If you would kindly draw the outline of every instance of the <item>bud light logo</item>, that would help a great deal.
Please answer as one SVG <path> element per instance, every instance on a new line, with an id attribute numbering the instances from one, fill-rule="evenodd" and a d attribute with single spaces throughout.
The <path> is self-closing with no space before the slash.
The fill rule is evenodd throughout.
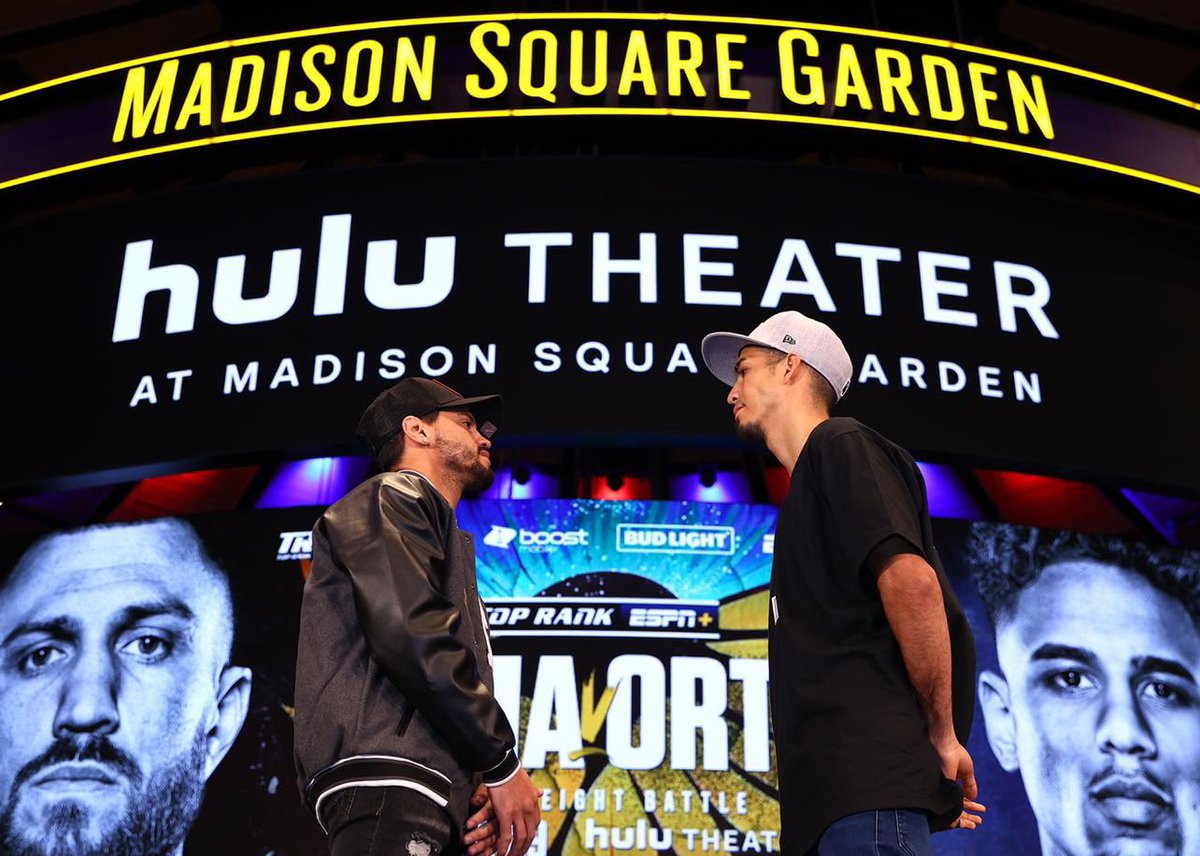
<path id="1" fill-rule="evenodd" d="M 735 548 L 736 535 L 734 527 L 722 526 L 667 524 L 619 524 L 617 534 L 617 548 L 619 552 L 697 554 L 706 555 L 733 555 Z"/>

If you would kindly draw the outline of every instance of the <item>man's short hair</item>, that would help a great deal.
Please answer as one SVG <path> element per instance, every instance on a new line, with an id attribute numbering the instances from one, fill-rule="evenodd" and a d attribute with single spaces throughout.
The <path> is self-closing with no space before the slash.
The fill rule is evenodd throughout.
<path id="1" fill-rule="evenodd" d="M 1200 622 L 1200 553 L 1113 537 L 1047 530 L 996 523 L 976 523 L 972 527 L 967 553 L 976 587 L 994 628 L 1012 616 L 1020 591 L 1035 582 L 1047 566 L 1061 562 L 1088 561 L 1114 566 L 1143 576 L 1154 586 L 1180 603 L 1195 622 Z"/>
<path id="2" fill-rule="evenodd" d="M 816 369 L 806 363 L 809 389 L 811 393 L 827 414 L 832 412 L 838 401 L 837 393 L 831 383 Z M 766 366 L 771 368 L 788 356 L 788 352 L 771 348 L 767 349 Z"/>
<path id="3" fill-rule="evenodd" d="M 810 379 L 810 388 L 818 403 L 822 405 L 826 414 L 831 413 L 838 402 L 838 396 L 833 386 L 821 373 L 810 367 L 809 375 Z"/>

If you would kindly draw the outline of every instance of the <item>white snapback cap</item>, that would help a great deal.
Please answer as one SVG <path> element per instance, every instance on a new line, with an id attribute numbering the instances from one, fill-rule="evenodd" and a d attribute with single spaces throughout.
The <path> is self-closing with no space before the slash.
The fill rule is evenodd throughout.
<path id="1" fill-rule="evenodd" d="M 839 401 L 847 391 L 853 375 L 853 364 L 841 340 L 828 325 L 808 317 L 797 311 L 783 311 L 772 316 L 760 324 L 748 335 L 726 332 L 713 332 L 704 337 L 702 344 L 703 360 L 712 374 L 731 387 L 736 381 L 735 366 L 741 350 L 748 346 L 764 347 L 798 355 L 831 384 Z"/>

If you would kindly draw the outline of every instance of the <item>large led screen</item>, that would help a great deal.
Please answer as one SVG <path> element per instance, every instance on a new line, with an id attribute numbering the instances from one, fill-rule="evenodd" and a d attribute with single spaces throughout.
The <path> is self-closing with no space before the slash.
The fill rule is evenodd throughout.
<path id="1" fill-rule="evenodd" d="M 747 333 L 775 311 L 798 310 L 830 323 L 846 341 L 856 372 L 843 408 L 912 449 L 1137 483 L 1200 488 L 1200 456 L 1183 456 L 1200 416 L 1200 400 L 1190 393 L 1200 368 L 1192 327 L 1200 312 L 1191 248 L 1200 244 L 1195 230 L 1064 202 L 895 175 L 875 175 L 771 163 L 549 159 L 497 162 L 406 164 L 234 182 L 37 218 L 5 230 L 0 340 L 6 408 L 25 417 L 4 423 L 0 486 L 160 462 L 303 449 L 348 450 L 357 416 L 379 391 L 401 377 L 425 374 L 470 392 L 499 390 L 506 398 L 505 434 L 527 443 L 610 442 L 613 436 L 731 442 L 726 390 L 702 366 L 699 342 L 715 329 Z"/>
<path id="2" fill-rule="evenodd" d="M 75 852 L 139 853 L 181 842 L 189 854 L 320 854 L 324 837 L 301 803 L 291 759 L 292 684 L 300 597 L 309 562 L 309 529 L 320 509 L 302 508 L 100 526 L 4 545 L 0 613 L 0 835 L 6 852 L 41 852 L 55 834 Z M 788 852 L 781 840 L 767 700 L 766 603 L 777 510 L 769 506 L 672 502 L 464 501 L 458 523 L 475 537 L 480 588 L 493 630 L 498 698 L 519 731 L 519 752 L 544 798 L 536 854 Z M 939 854 L 1110 853 L 1115 842 L 1135 853 L 1200 853 L 1200 639 L 1196 626 L 1200 556 L 1118 540 L 1006 526 L 938 520 L 939 550 L 973 628 L 979 651 L 977 716 L 968 742 L 988 812 L 982 829 L 934 836 Z"/>

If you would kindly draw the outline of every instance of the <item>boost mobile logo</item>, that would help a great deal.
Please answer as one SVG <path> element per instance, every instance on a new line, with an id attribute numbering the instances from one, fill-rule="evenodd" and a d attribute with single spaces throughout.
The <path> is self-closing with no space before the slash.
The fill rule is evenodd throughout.
<path id="1" fill-rule="evenodd" d="M 563 531 L 557 530 L 538 530 L 516 529 L 492 524 L 491 530 L 483 537 L 484 544 L 508 550 L 513 541 L 517 541 L 519 548 L 535 552 L 542 552 L 562 547 L 588 546 L 588 533 L 585 529 Z"/>
<path id="2" fill-rule="evenodd" d="M 306 559 L 312 559 L 312 533 L 309 529 L 305 531 L 283 532 L 279 533 L 280 543 L 277 553 L 277 560 L 282 561 Z"/>
<path id="3" fill-rule="evenodd" d="M 517 537 L 517 530 L 503 526 L 493 525 L 490 530 L 483 538 L 484 543 L 490 546 L 507 549 L 512 541 Z"/>

